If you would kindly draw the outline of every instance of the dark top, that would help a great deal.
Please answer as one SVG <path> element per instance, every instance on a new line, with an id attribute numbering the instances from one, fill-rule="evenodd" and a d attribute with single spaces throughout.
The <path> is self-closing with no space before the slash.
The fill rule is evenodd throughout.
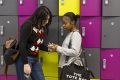
<path id="1" fill-rule="evenodd" d="M 38 44 L 37 43 L 37 42 L 39 39 L 44 40 L 45 35 L 43 34 L 45 34 L 44 31 L 41 35 L 38 30 L 37 34 L 35 31 L 34 31 L 32 26 L 30 25 L 32 25 L 32 21 L 29 20 L 25 22 L 21 27 L 20 33 L 20 37 L 19 50 L 23 60 L 23 63 L 26 64 L 28 63 L 28 61 L 27 57 L 30 56 L 37 58 L 38 58 L 38 56 L 39 50 L 35 50 L 38 48 L 41 50 L 48 51 L 48 47 L 43 44 L 42 42 Z M 30 48 L 33 48 L 31 47 L 36 48 L 34 50 Z"/>

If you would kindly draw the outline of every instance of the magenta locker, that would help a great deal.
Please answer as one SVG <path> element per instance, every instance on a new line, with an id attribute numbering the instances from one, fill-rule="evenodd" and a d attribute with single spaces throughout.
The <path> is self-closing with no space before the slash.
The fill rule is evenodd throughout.
<path id="1" fill-rule="evenodd" d="M 120 49 L 102 49 L 101 52 L 101 80 L 120 80 Z"/>
<path id="2" fill-rule="evenodd" d="M 10 75 L 12 76 L 7 76 L 7 79 L 6 78 L 6 76 L 4 76 L 0 75 L 0 80 L 12 80 L 17 80 L 17 76 L 16 76 Z"/>
<path id="3" fill-rule="evenodd" d="M 101 16 L 102 12 L 101 14 L 101 4 L 102 0 L 81 0 L 81 7 L 80 11 L 81 9 L 80 13 L 81 11 L 81 16 Z"/>
<path id="4" fill-rule="evenodd" d="M 37 9 L 38 5 L 38 0 L 18 0 L 18 15 L 32 15 L 35 10 Z"/>
<path id="5" fill-rule="evenodd" d="M 86 48 L 100 48 L 100 38 L 101 34 L 100 36 L 101 32 L 101 18 L 99 17 L 80 17 L 80 29 L 82 37 L 83 41 L 82 39 L 83 42 L 83 46 Z"/>

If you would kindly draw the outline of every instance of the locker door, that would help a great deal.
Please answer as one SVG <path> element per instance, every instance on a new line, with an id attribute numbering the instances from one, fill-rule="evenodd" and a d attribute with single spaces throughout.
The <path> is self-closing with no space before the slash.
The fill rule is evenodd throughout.
<path id="1" fill-rule="evenodd" d="M 100 79 L 100 48 L 85 48 L 85 54 L 86 60 L 88 67 L 88 69 L 92 71 L 96 79 Z M 81 54 L 81 57 L 83 57 L 83 54 Z"/>
<path id="2" fill-rule="evenodd" d="M 80 13 L 80 0 L 73 0 L 75 1 L 71 0 L 59 0 L 59 16 L 63 16 L 65 13 L 70 12 L 74 12 L 74 13 L 79 15 Z"/>
<path id="3" fill-rule="evenodd" d="M 16 37 L 17 40 L 18 34 L 17 36 L 18 32 L 18 17 L 16 16 L 0 16 L 0 44 L 4 44 L 5 40 L 10 36 L 12 36 Z"/>
<path id="4" fill-rule="evenodd" d="M 99 17 L 80 17 L 80 28 L 82 36 L 83 42 L 83 46 L 86 48 L 99 48 L 100 46 L 100 36 L 101 32 L 100 34 L 101 30 L 101 18 Z"/>
<path id="5" fill-rule="evenodd" d="M 119 30 L 120 22 L 120 17 L 103 17 L 102 20 L 102 48 L 120 48 L 120 41 L 119 43 L 120 39 L 119 35 L 120 33 L 120 28 Z"/>
<path id="6" fill-rule="evenodd" d="M 102 49 L 101 52 L 101 79 L 104 80 L 119 80 L 120 78 L 119 73 L 120 75 L 120 61 L 119 63 L 120 59 L 120 49 Z"/>
<path id="7" fill-rule="evenodd" d="M 103 8 L 102 6 L 103 11 L 101 12 L 103 12 L 102 15 L 105 16 L 120 16 L 120 7 L 119 3 L 120 5 L 120 0 L 102 0 L 102 4 Z"/>
<path id="8" fill-rule="evenodd" d="M 15 76 L 10 75 L 12 76 L 7 76 L 7 80 L 17 80 L 17 77 Z M 0 80 L 6 80 L 6 76 L 0 75 Z"/>
<path id="9" fill-rule="evenodd" d="M 59 45 L 63 46 L 62 45 L 62 44 L 65 38 L 69 32 L 69 31 L 63 28 L 62 23 L 62 17 L 59 17 Z M 79 30 L 79 25 L 80 27 L 79 22 L 80 24 L 79 20 L 80 20 L 79 17 L 76 24 Z"/>
<path id="10" fill-rule="evenodd" d="M 18 0 L 18 15 L 32 15 L 37 8 L 38 6 L 37 7 L 38 4 L 38 0 Z"/>
<path id="11" fill-rule="evenodd" d="M 101 16 L 101 0 L 91 0 L 93 1 L 89 0 L 81 0 L 81 10 L 80 8 L 81 12 L 81 16 Z M 94 5 L 93 6 L 93 4 L 94 4 Z"/>
<path id="12" fill-rule="evenodd" d="M 38 6 L 42 6 L 43 5 L 48 7 L 52 13 L 52 15 L 58 15 L 58 0 L 38 0 Z"/>
<path id="13" fill-rule="evenodd" d="M 0 67 L 0 75 L 3 75 L 4 73 L 5 63 L 3 57 L 3 47 L 2 47 L 5 42 L 5 41 L 9 36 L 13 36 L 16 37 L 17 40 L 18 34 L 17 36 L 18 30 L 18 20 L 17 16 L 0 16 L 0 24 L 3 28 L 2 32 L 4 33 L 0 36 L 1 41 L 0 39 L 1 43 L 1 48 L 0 52 L 1 50 L 0 59 L 0 64 L 1 62 Z M 16 75 L 16 69 L 14 65 L 10 65 L 8 72 L 8 75 Z"/>
<path id="14" fill-rule="evenodd" d="M 0 0 L 0 15 L 17 15 L 18 14 L 18 10 L 17 7 L 18 9 L 17 4 L 17 0 Z"/>
<path id="15" fill-rule="evenodd" d="M 55 52 L 50 52 L 40 51 L 40 58 L 39 56 L 40 61 L 42 64 L 43 73 L 45 77 L 56 77 L 57 79 L 58 75 L 58 54 Z"/>
<path id="16" fill-rule="evenodd" d="M 58 54 L 54 52 L 50 52 L 40 51 L 40 61 L 41 61 L 44 74 L 45 77 L 58 77 Z M 49 28 L 49 32 L 45 39 L 45 42 L 44 42 L 47 46 L 48 42 L 59 44 L 58 43 L 58 17 L 56 16 L 52 18 L 52 22 L 50 26 L 48 26 Z"/>

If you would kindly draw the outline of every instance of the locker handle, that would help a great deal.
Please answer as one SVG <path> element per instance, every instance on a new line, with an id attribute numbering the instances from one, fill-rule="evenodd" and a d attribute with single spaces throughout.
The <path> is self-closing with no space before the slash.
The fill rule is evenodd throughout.
<path id="1" fill-rule="evenodd" d="M 0 64 L 3 65 L 4 63 L 3 55 L 0 56 L 1 57 L 1 61 Z"/>
<path id="2" fill-rule="evenodd" d="M 85 35 L 86 29 L 85 27 L 82 27 L 82 36 L 85 37 L 86 33 Z"/>
<path id="3" fill-rule="evenodd" d="M 0 5 L 3 5 L 3 0 L 0 0 Z"/>
<path id="4" fill-rule="evenodd" d="M 86 5 L 87 0 L 84 0 L 82 1 L 83 5 Z"/>
<path id="5" fill-rule="evenodd" d="M 4 29 L 3 25 L 0 25 L 0 35 L 1 37 L 4 33 L 4 31 L 3 33 Z"/>
<path id="6" fill-rule="evenodd" d="M 64 0 L 61 0 L 61 5 L 64 5 Z"/>
<path id="7" fill-rule="evenodd" d="M 61 36 L 64 36 L 64 30 L 63 26 L 59 27 L 61 28 L 60 32 L 61 30 Z"/>
<path id="8" fill-rule="evenodd" d="M 106 6 L 110 3 L 109 2 L 108 0 L 105 0 L 105 4 Z"/>
<path id="9" fill-rule="evenodd" d="M 40 0 L 39 3 L 41 6 L 43 4 L 43 0 Z"/>
<path id="10" fill-rule="evenodd" d="M 107 60 L 105 59 L 103 59 L 103 65 L 102 63 L 103 67 L 104 71 L 105 70 L 107 66 L 106 63 L 107 65 Z"/>
<path id="11" fill-rule="evenodd" d="M 23 5 L 23 0 L 20 0 L 20 5 Z"/>

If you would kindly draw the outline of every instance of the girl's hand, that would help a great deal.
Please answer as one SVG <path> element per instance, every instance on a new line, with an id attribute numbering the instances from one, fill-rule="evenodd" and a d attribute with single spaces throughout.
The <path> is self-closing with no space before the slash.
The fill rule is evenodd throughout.
<path id="1" fill-rule="evenodd" d="M 30 75 L 31 73 L 31 68 L 29 64 L 24 64 L 24 73 Z"/>

